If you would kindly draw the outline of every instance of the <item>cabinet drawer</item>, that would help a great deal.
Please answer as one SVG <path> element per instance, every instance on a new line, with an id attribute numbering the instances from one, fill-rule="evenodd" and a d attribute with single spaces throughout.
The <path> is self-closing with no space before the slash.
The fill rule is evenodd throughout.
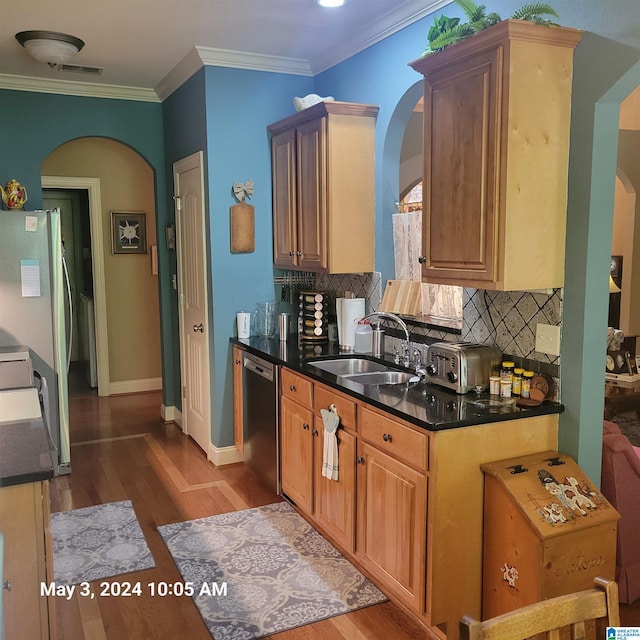
<path id="1" fill-rule="evenodd" d="M 361 414 L 360 435 L 363 440 L 416 468 L 423 470 L 428 470 L 428 437 L 426 433 L 421 433 L 397 422 L 390 418 L 372 411 L 366 407 L 361 407 Z"/>
<path id="2" fill-rule="evenodd" d="M 281 393 L 295 400 L 302 405 L 311 409 L 313 405 L 312 385 L 311 381 L 297 375 L 288 369 L 282 367 L 281 372 Z"/>
<path id="3" fill-rule="evenodd" d="M 343 428 L 352 430 L 356 430 L 356 402 L 344 396 L 339 394 L 333 389 L 318 384 L 314 384 L 314 413 L 321 419 L 320 409 L 328 409 L 331 404 L 335 405 L 338 414 L 340 418 L 340 423 Z"/>

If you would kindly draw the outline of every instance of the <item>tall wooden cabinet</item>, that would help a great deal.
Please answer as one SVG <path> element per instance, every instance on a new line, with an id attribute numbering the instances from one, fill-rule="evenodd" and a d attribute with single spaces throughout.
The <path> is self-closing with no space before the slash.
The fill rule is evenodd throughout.
<path id="1" fill-rule="evenodd" d="M 4 638 L 19 640 L 48 640 L 55 637 L 54 599 L 40 595 L 40 585 L 53 581 L 53 554 L 50 529 L 49 481 L 43 481 L 0 488 L 0 527 L 4 534 L 4 565 L 2 594 L 4 614 Z"/>
<path id="2" fill-rule="evenodd" d="M 274 261 L 281 268 L 330 273 L 371 272 L 374 266 L 374 163 L 375 125 L 378 107 L 337 101 L 317 104 L 269 126 L 272 150 Z"/>
<path id="3" fill-rule="evenodd" d="M 424 77 L 423 253 L 421 257 L 423 281 L 498 290 L 521 290 L 550 288 L 563 286 L 573 49 L 581 38 L 582 31 L 556 27 L 545 27 L 522 21 L 508 20 L 411 63 Z"/>

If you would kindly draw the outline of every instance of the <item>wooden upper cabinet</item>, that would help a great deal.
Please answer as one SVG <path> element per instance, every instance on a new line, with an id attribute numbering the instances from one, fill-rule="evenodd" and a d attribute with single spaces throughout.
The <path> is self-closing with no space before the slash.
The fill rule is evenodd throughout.
<path id="1" fill-rule="evenodd" d="M 272 148 L 274 263 L 281 268 L 330 273 L 371 272 L 374 268 L 374 167 L 376 106 L 335 101 L 317 104 L 269 126 Z"/>
<path id="2" fill-rule="evenodd" d="M 297 229 L 296 213 L 297 209 L 296 202 L 297 194 L 295 160 L 296 156 L 295 145 L 296 138 L 294 130 L 287 130 L 272 137 L 272 174 L 273 190 L 274 260 L 277 265 L 286 268 L 292 268 L 296 263 L 295 253 Z"/>
<path id="3" fill-rule="evenodd" d="M 506 20 L 476 35 L 410 63 L 424 78 L 423 281 L 497 290 L 521 290 L 563 287 L 573 50 L 584 32 L 572 29 L 539 26 L 528 22 Z"/>

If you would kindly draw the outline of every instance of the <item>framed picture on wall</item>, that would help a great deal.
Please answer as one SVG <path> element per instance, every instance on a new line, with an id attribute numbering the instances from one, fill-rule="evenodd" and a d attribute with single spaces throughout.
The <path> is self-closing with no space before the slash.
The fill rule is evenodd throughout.
<path id="1" fill-rule="evenodd" d="M 142 212 L 124 211 L 111 211 L 112 237 L 112 254 L 147 254 L 146 226 L 146 213 Z"/>

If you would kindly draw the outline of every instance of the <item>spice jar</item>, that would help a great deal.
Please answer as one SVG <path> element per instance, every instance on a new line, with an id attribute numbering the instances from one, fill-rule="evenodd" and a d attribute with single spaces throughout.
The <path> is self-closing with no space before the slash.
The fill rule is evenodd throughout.
<path id="1" fill-rule="evenodd" d="M 525 398 L 529 398 L 530 396 L 531 382 L 534 376 L 534 372 L 527 370 L 523 372 L 521 390 L 521 397 Z"/>
<path id="2" fill-rule="evenodd" d="M 511 383 L 513 380 L 513 376 L 515 365 L 514 361 L 503 361 L 500 375 L 501 379 L 508 379 Z"/>
<path id="3" fill-rule="evenodd" d="M 523 368 L 515 368 L 514 370 L 512 386 L 512 396 L 520 397 L 521 394 L 522 378 L 524 370 Z"/>

